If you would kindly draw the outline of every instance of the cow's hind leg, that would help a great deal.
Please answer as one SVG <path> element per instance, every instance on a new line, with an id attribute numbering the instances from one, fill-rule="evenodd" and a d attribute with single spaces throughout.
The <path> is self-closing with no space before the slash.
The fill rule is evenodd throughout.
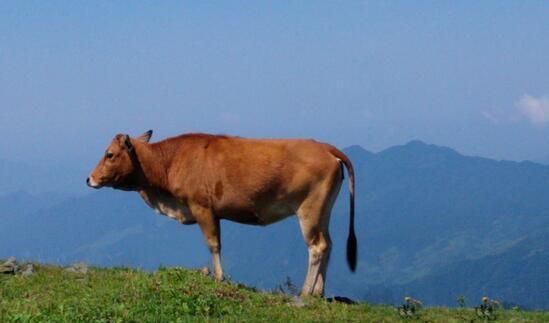
<path id="1" fill-rule="evenodd" d="M 326 245 L 325 250 L 320 260 L 319 269 L 316 280 L 313 286 L 312 294 L 318 296 L 323 296 L 325 287 L 327 270 L 328 264 L 330 259 L 331 249 L 332 244 L 329 232 L 327 227 L 321 231 L 324 240 Z"/>
<path id="2" fill-rule="evenodd" d="M 319 268 L 319 272 L 315 283 L 313 287 L 313 295 L 318 295 L 322 296 L 324 293 L 328 264 L 330 259 L 331 249 L 332 244 L 329 231 L 329 226 L 331 211 L 336 198 L 339 191 L 340 185 L 335 185 L 327 205 L 324 206 L 323 214 L 321 218 L 320 225 L 322 237 L 323 237 L 327 246 L 324 256 L 321 258 L 321 262 Z"/>
<path id="3" fill-rule="evenodd" d="M 311 193 L 298 209 L 297 213 L 303 235 L 309 251 L 309 261 L 307 274 L 302 291 L 302 295 L 308 295 L 323 296 L 325 286 L 327 269 L 330 256 L 332 243 L 329 232 L 329 225 L 331 210 L 340 188 L 342 180 L 341 171 L 338 167 L 331 177 L 318 186 L 317 190 Z"/>
<path id="4" fill-rule="evenodd" d="M 309 253 L 308 266 L 308 270 L 302 290 L 302 295 L 309 295 L 322 296 L 324 287 L 324 279 L 319 279 L 323 270 L 322 265 L 327 263 L 331 247 L 331 242 L 328 231 L 322 229 L 322 226 L 319 220 L 323 213 L 319 210 L 304 210 L 305 214 L 298 214 L 300 224 Z"/>

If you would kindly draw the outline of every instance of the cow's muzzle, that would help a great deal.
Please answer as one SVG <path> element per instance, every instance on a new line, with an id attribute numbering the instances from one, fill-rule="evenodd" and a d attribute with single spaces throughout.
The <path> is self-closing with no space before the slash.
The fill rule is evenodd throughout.
<path id="1" fill-rule="evenodd" d="M 92 178 L 90 177 L 92 176 L 88 177 L 87 176 L 86 183 L 89 187 L 91 187 L 95 189 L 98 189 L 102 186 L 94 182 Z"/>

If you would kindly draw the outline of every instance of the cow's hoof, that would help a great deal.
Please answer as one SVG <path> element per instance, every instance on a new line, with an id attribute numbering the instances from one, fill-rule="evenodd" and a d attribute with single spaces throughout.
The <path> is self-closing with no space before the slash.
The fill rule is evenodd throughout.
<path id="1" fill-rule="evenodd" d="M 207 267 L 203 267 L 200 271 L 201 274 L 205 276 L 209 276 L 210 272 L 209 268 Z"/>
<path id="2" fill-rule="evenodd" d="M 298 296 L 293 296 L 288 303 L 290 306 L 299 307 L 297 308 L 305 307 L 306 305 L 305 301 L 300 297 Z"/>

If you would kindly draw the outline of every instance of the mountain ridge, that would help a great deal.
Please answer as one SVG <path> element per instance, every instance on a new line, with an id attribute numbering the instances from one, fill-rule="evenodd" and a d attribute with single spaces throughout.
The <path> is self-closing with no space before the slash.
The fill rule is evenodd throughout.
<path id="1" fill-rule="evenodd" d="M 423 282 L 444 275 L 454 266 L 461 268 L 491 263 L 488 257 L 501 256 L 512 265 L 501 267 L 508 271 L 516 270 L 519 260 L 512 251 L 526 238 L 549 227 L 549 186 L 549 166 L 526 162 L 500 161 L 463 155 L 450 148 L 413 141 L 374 154 L 357 145 L 343 149 L 354 162 L 357 185 L 357 235 L 359 242 L 358 274 L 352 275 L 346 267 L 344 253 L 348 222 L 347 185 L 343 185 L 332 215 L 331 231 L 334 243 L 328 277 L 327 293 L 375 301 L 389 302 L 392 298 L 383 295 L 383 286 L 394 291 L 393 296 L 399 300 L 405 291 L 402 286 L 411 286 L 429 302 L 436 300 L 447 305 L 455 305 L 455 297 L 446 293 L 436 299 Z M 183 265 L 193 267 L 209 265 L 210 258 L 197 226 L 183 226 L 164 217 L 157 216 L 133 193 L 103 190 L 72 198 L 49 208 L 22 213 L 0 226 L 0 236 L 17 243 L 0 245 L 0 258 L 14 255 L 28 259 L 57 263 L 68 263 L 81 260 L 95 264 L 113 266 L 130 265 L 152 270 L 160 265 Z M 263 288 L 273 288 L 289 277 L 299 285 L 305 273 L 308 252 L 294 217 L 267 227 L 255 227 L 223 222 L 222 257 L 226 272 L 234 279 Z M 489 285 L 489 295 L 505 295 L 506 301 L 523 304 L 527 307 L 549 307 L 547 303 L 535 303 L 527 294 L 537 295 L 534 285 L 525 291 L 512 284 L 516 294 L 504 292 L 507 287 L 501 283 Z M 467 298 L 473 299 L 472 291 L 479 280 L 461 276 Z M 542 251 L 532 269 L 549 260 Z M 0 198 L 0 208 L 5 209 L 10 200 Z"/>

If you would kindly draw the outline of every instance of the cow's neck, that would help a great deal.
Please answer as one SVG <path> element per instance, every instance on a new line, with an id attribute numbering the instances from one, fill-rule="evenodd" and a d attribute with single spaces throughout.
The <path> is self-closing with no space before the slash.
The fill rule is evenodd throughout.
<path id="1" fill-rule="evenodd" d="M 167 169 L 161 153 L 155 151 L 159 147 L 143 143 L 134 144 L 136 154 L 141 170 L 140 190 L 159 190 L 164 191 L 168 190 Z"/>

